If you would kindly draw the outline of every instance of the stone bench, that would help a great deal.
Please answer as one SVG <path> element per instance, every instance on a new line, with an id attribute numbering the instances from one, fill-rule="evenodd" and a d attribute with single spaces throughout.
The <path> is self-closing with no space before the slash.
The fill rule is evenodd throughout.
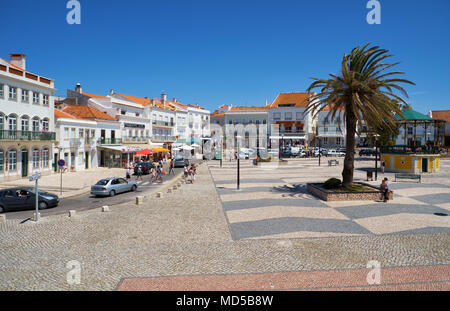
<path id="1" fill-rule="evenodd" d="M 335 166 L 339 165 L 339 161 L 337 160 L 329 160 L 328 162 L 328 166 Z"/>

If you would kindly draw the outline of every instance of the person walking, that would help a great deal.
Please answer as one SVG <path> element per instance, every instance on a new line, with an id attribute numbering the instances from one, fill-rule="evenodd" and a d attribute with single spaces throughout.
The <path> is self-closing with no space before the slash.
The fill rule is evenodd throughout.
<path id="1" fill-rule="evenodd" d="M 126 178 L 128 181 L 131 177 L 131 171 L 130 167 L 127 167 L 126 174 Z"/>
<path id="2" fill-rule="evenodd" d="M 174 159 L 172 158 L 169 165 L 169 176 L 172 172 L 173 177 L 175 175 L 174 171 L 174 167 L 175 163 L 174 164 Z"/>
<path id="3" fill-rule="evenodd" d="M 384 160 L 381 162 L 381 170 L 382 174 L 384 174 L 385 168 L 385 166 L 386 164 Z"/>
<path id="4" fill-rule="evenodd" d="M 142 180 L 142 170 L 141 166 L 138 166 L 137 173 L 137 178 L 135 179 L 139 180 Z"/>

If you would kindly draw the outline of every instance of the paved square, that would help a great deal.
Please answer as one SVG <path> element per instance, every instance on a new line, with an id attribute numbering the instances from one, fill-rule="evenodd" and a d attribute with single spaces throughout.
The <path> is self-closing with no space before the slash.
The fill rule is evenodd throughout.
<path id="1" fill-rule="evenodd" d="M 424 179 L 422 184 L 406 182 L 390 182 L 390 188 L 395 192 L 394 200 L 387 203 L 371 201 L 359 201 L 327 202 L 319 200 L 306 192 L 306 182 L 323 181 L 331 177 L 340 177 L 342 167 L 327 167 L 325 160 L 319 168 L 317 159 L 289 159 L 288 163 L 275 167 L 271 164 L 263 163 L 255 168 L 250 161 L 242 161 L 240 168 L 240 190 L 236 191 L 236 162 L 223 162 L 223 168 L 219 167 L 217 163 L 211 162 L 209 167 L 219 193 L 232 235 L 235 240 L 245 239 L 292 238 L 361 235 L 375 234 L 428 233 L 450 232 L 450 217 L 440 216 L 435 214 L 449 214 L 450 188 L 446 183 L 440 183 L 441 178 L 446 175 L 450 178 L 450 161 L 442 161 L 441 173 Z M 355 180 L 365 181 L 365 171 L 355 170 Z M 356 168 L 367 167 L 374 164 L 366 161 L 355 161 Z M 380 174 L 379 178 L 386 176 L 394 181 L 393 174 Z M 375 186 L 378 182 L 372 182 Z"/>

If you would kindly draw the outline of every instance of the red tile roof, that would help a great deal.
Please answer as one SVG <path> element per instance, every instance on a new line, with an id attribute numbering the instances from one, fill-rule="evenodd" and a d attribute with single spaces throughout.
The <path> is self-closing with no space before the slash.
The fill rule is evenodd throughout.
<path id="1" fill-rule="evenodd" d="M 90 106 L 80 105 L 71 105 L 64 108 L 63 112 L 69 113 L 70 114 L 78 118 L 85 119 L 93 119 L 110 120 L 114 120 L 116 119 L 107 114 L 103 112 L 102 112 L 95 108 Z"/>
<path id="2" fill-rule="evenodd" d="M 124 94 L 116 93 L 119 95 L 127 99 L 135 102 L 144 106 L 151 104 L 151 99 L 138 97 L 137 96 L 133 96 Z"/>
<path id="3" fill-rule="evenodd" d="M 68 113 L 67 113 L 55 108 L 54 110 L 54 114 L 55 118 L 62 118 L 77 119 L 76 117 Z"/>
<path id="4" fill-rule="evenodd" d="M 302 93 L 298 92 L 296 93 L 280 93 L 272 104 L 268 105 L 269 108 L 282 108 L 284 107 L 279 107 L 280 105 L 293 104 L 295 108 L 296 107 L 307 107 L 308 103 L 308 100 L 311 94 L 312 93 Z"/>
<path id="5" fill-rule="evenodd" d="M 88 97 L 97 98 L 106 98 L 106 96 L 98 95 L 90 93 L 83 92 L 82 94 L 88 96 Z"/>
<path id="6" fill-rule="evenodd" d="M 445 120 L 445 121 L 450 123 L 450 110 L 440 110 L 436 111 L 432 111 L 432 118 L 438 120 Z"/>

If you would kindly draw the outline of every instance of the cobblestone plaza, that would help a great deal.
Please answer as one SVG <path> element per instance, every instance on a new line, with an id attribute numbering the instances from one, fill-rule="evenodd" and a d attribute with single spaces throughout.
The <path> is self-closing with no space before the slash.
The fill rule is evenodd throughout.
<path id="1" fill-rule="evenodd" d="M 0 224 L 0 290 L 93 290 L 138 289 L 142 290 L 277 289 L 367 289 L 367 262 L 377 260 L 383 268 L 381 284 L 371 289 L 450 289 L 450 219 L 434 213 L 448 213 L 450 208 L 450 163 L 442 160 L 442 170 L 438 175 L 424 177 L 422 184 L 405 182 L 390 184 L 395 193 L 395 199 L 391 203 L 367 202 L 323 202 L 304 192 L 304 183 L 339 176 L 341 167 L 317 166 L 317 159 L 298 159 L 273 169 L 262 166 L 257 168 L 243 161 L 241 171 L 241 191 L 236 191 L 235 162 L 224 162 L 222 169 L 217 161 L 200 165 L 195 184 L 184 184 L 172 193 L 165 193 L 163 198 L 149 197 L 143 205 L 136 205 L 132 202 L 111 207 L 111 212 L 102 212 L 98 209 L 80 212 L 70 219 L 67 215 L 56 215 L 42 218 L 38 223 L 9 219 Z M 69 285 L 67 275 L 70 270 L 66 263 L 77 260 L 82 268 L 80 284 Z M 366 167 L 368 163 L 356 161 L 355 180 L 365 180 L 365 171 L 357 168 Z"/>

